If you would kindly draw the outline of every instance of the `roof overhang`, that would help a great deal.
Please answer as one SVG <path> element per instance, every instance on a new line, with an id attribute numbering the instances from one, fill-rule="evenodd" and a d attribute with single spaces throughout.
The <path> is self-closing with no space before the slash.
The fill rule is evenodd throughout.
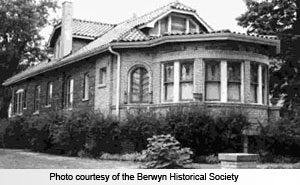
<path id="1" fill-rule="evenodd" d="M 6 80 L 3 84 L 5 86 L 11 85 L 34 76 L 71 64 L 104 52 L 108 51 L 108 48 L 111 47 L 115 49 L 128 48 L 147 48 L 156 46 L 167 43 L 186 42 L 194 42 L 231 40 L 236 41 L 252 43 L 267 45 L 276 47 L 276 53 L 280 53 L 280 42 L 279 40 L 263 38 L 263 37 L 245 35 L 232 33 L 212 33 L 210 34 L 205 34 L 183 35 L 169 35 L 150 40 L 145 41 L 131 42 L 114 42 L 82 54 L 77 56 L 75 58 L 71 55 L 68 57 L 59 60 L 55 62 L 50 62 L 43 67 L 34 71 L 34 70 L 28 74 L 21 76 L 21 73 L 16 75 L 20 75 L 20 77 L 16 79 L 10 79 Z"/>

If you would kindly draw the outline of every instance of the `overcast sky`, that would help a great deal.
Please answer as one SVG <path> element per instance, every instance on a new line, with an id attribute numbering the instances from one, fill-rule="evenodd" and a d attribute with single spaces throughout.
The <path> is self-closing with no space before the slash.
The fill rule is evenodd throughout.
<path id="1" fill-rule="evenodd" d="M 162 6 L 163 6 L 175 0 L 67 0 L 74 3 L 73 4 L 74 11 L 73 9 L 74 18 L 79 18 L 89 20 L 97 21 L 107 23 L 118 23 L 133 16 L 135 14 L 138 16 L 142 15 Z M 237 25 L 236 18 L 246 11 L 246 7 L 243 0 L 180 0 L 178 1 L 197 10 L 197 12 L 214 30 L 229 29 L 232 31 L 245 32 L 245 30 Z M 47 28 L 43 33 L 43 34 L 47 40 L 52 28 Z M 61 15 L 61 10 L 58 10 L 54 16 L 60 19 Z M 58 0 L 60 6 L 66 0 Z"/>

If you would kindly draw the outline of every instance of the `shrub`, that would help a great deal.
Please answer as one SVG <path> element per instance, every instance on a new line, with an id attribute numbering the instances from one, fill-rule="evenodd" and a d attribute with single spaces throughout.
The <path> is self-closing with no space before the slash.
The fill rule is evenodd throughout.
<path id="1" fill-rule="evenodd" d="M 85 150 L 89 153 L 94 156 L 99 156 L 103 153 L 121 153 L 121 143 L 120 134 L 121 134 L 119 121 L 118 120 L 114 118 L 109 116 L 105 117 L 101 114 L 92 114 L 88 124 L 88 130 L 86 137 Z"/>
<path id="2" fill-rule="evenodd" d="M 133 143 L 135 148 L 135 151 L 139 152 L 145 149 L 147 145 L 147 138 L 149 138 L 153 136 L 153 135 L 164 134 L 168 133 L 170 130 L 166 124 L 162 121 L 162 117 L 161 115 L 154 112 L 148 111 L 139 110 L 135 113 L 132 113 L 127 115 L 127 119 L 123 125 L 121 126 L 122 138 L 123 140 L 128 141 Z"/>
<path id="3" fill-rule="evenodd" d="M 166 121 L 172 129 L 172 133 L 184 147 L 192 148 L 196 155 L 197 156 L 201 155 L 205 155 L 216 154 L 222 152 L 237 152 L 242 150 L 242 140 L 243 130 L 247 128 L 249 124 L 244 114 L 239 112 L 233 112 L 229 114 L 225 117 L 219 117 L 215 118 L 211 116 L 205 107 L 192 106 L 184 108 L 180 107 L 174 108 L 166 114 Z"/>
<path id="4" fill-rule="evenodd" d="M 191 157 L 194 153 L 188 148 L 180 148 L 180 144 L 175 138 L 170 135 L 156 135 L 158 136 L 153 136 L 152 138 L 148 138 L 149 143 L 147 147 L 147 150 L 144 151 L 145 155 L 145 168 L 156 168 L 160 169 L 167 168 L 184 168 L 185 164 L 189 164 L 192 162 Z"/>
<path id="5" fill-rule="evenodd" d="M 296 117 L 298 118 L 285 118 L 278 121 L 274 123 L 270 124 L 262 129 L 262 134 L 260 139 L 262 140 L 265 152 L 270 153 L 274 155 L 282 156 L 299 157 L 300 155 L 300 118 Z"/>
<path id="6" fill-rule="evenodd" d="M 15 117 L 10 120 L 10 123 L 6 129 L 4 134 L 3 137 L 3 141 L 6 147 L 9 148 L 15 148 L 24 149 L 29 147 L 30 146 L 28 137 L 29 131 L 28 124 L 25 117 Z"/>

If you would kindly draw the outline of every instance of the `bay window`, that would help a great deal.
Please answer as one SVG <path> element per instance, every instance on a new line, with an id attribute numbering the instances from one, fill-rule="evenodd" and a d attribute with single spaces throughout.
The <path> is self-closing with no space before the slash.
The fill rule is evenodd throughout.
<path id="1" fill-rule="evenodd" d="M 227 78 L 228 82 L 227 85 L 228 94 L 227 92 L 228 97 L 228 101 L 239 102 L 241 101 L 241 63 L 239 62 L 227 62 Z"/>
<path id="2" fill-rule="evenodd" d="M 193 98 L 193 62 L 183 62 L 185 63 L 181 63 L 180 80 L 180 99 L 183 100 L 192 100 Z"/>
<path id="3" fill-rule="evenodd" d="M 208 101 L 220 101 L 221 97 L 221 93 L 220 89 L 221 85 L 220 72 L 220 62 L 218 61 L 209 61 L 205 62 L 205 99 Z"/>
<path id="4" fill-rule="evenodd" d="M 164 87 L 165 97 L 165 101 L 173 101 L 174 93 L 173 95 L 174 81 L 174 63 L 169 63 L 164 65 Z"/>
<path id="5" fill-rule="evenodd" d="M 259 82 L 258 81 L 258 64 L 255 63 L 251 63 L 250 66 L 250 102 L 253 103 L 258 103 L 258 86 Z"/>

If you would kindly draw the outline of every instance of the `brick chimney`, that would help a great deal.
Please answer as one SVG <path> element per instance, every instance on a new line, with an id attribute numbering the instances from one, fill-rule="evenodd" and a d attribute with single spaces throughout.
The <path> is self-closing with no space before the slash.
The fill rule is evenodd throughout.
<path id="1" fill-rule="evenodd" d="M 61 37 L 61 57 L 63 57 L 69 54 L 72 50 L 72 31 L 73 13 L 73 7 L 72 2 L 70 2 L 64 1 L 62 7 L 62 18 Z"/>

